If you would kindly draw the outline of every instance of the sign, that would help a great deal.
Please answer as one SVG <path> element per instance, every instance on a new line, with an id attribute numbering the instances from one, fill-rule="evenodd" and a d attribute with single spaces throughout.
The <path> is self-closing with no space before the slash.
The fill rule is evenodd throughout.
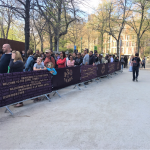
<path id="1" fill-rule="evenodd" d="M 62 68 L 57 69 L 56 68 L 57 74 L 56 76 L 53 76 L 52 80 L 53 90 L 57 90 L 68 86 L 76 84 L 80 82 L 80 66 L 76 66 L 78 67 L 74 67 Z"/>
<path id="2" fill-rule="evenodd" d="M 49 93 L 52 91 L 51 82 L 51 75 L 47 70 L 43 70 L 41 71 L 24 72 L 20 72 L 10 73 L 0 74 L 0 107 L 1 107 L 22 101 L 33 97 L 38 96 Z"/>
<path id="3" fill-rule="evenodd" d="M 121 62 L 116 62 L 116 69 L 115 70 L 117 71 L 121 70 Z"/>
<path id="4" fill-rule="evenodd" d="M 87 81 L 93 79 L 97 77 L 97 66 L 89 65 L 85 65 L 81 66 L 81 82 Z"/>
<path id="5" fill-rule="evenodd" d="M 108 74 L 114 73 L 116 69 L 115 70 L 116 66 L 116 63 L 114 62 L 112 63 L 108 63 Z"/>
<path id="6" fill-rule="evenodd" d="M 94 46 L 94 50 L 97 50 L 97 46 Z"/>
<path id="7" fill-rule="evenodd" d="M 98 77 L 104 76 L 108 74 L 108 64 L 101 64 L 97 65 L 98 68 L 97 73 Z"/>

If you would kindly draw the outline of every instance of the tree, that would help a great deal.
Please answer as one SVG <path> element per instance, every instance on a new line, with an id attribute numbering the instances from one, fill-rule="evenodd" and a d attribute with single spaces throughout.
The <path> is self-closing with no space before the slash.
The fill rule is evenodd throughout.
<path id="1" fill-rule="evenodd" d="M 1 8 L 0 10 L 1 18 L 0 19 L 1 33 L 2 36 L 0 37 L 4 37 L 2 38 L 7 39 L 8 37 L 8 35 L 11 23 L 13 22 L 13 15 L 14 13 L 11 9 L 7 8 Z M 8 4 L 8 0 L 7 1 L 6 3 Z"/>
<path id="2" fill-rule="evenodd" d="M 110 35 L 116 40 L 117 44 L 117 55 L 119 55 L 119 46 L 121 34 L 123 30 L 127 20 L 130 15 L 130 10 L 132 5 L 131 1 L 127 0 L 116 0 L 109 3 L 109 5 L 108 10 L 107 8 L 108 13 L 107 24 L 106 33 Z"/>
<path id="3" fill-rule="evenodd" d="M 145 33 L 149 30 L 150 30 L 150 18 L 148 18 L 148 11 L 150 6 L 150 2 L 146 0 L 133 0 L 135 1 L 131 1 L 133 2 L 133 6 L 131 12 L 132 10 L 132 14 L 131 16 L 127 22 L 128 25 L 135 31 L 137 38 L 137 45 L 136 43 L 137 47 L 138 53 L 140 52 L 141 44 L 140 46 L 141 42 L 141 39 Z"/>
<path id="4" fill-rule="evenodd" d="M 77 13 L 79 10 L 75 8 L 75 2 L 72 0 L 67 1 L 65 0 L 57 0 L 59 1 L 51 0 L 44 0 L 41 2 L 38 1 L 40 0 L 36 0 L 36 2 L 38 9 L 39 12 L 51 26 L 54 32 L 55 47 L 55 51 L 58 51 L 59 47 L 59 38 L 64 35 L 68 33 L 67 32 L 70 22 L 71 23 L 77 19 Z"/>
<path id="5" fill-rule="evenodd" d="M 106 34 L 107 27 L 108 11 L 107 11 L 109 6 L 108 3 L 103 3 L 101 4 L 100 4 L 97 10 L 96 14 L 94 14 L 92 19 L 90 21 L 91 26 L 93 29 L 94 30 L 98 31 L 100 34 L 101 51 L 103 54 L 103 50 L 104 36 L 105 32 Z"/>
<path id="6" fill-rule="evenodd" d="M 8 8 L 14 11 L 16 16 L 20 18 L 20 16 L 23 20 L 24 18 L 25 25 L 24 29 L 25 33 L 25 52 L 27 58 L 27 51 L 29 48 L 30 31 L 30 13 L 31 7 L 33 4 L 32 5 L 32 0 L 23 0 L 25 1 L 19 0 L 7 0 L 7 3 L 6 0 L 0 0 L 0 6 L 3 7 Z"/>

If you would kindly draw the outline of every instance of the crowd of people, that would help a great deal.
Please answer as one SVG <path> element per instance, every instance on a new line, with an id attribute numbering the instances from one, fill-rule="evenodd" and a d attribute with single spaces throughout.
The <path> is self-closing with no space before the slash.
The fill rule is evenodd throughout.
<path id="1" fill-rule="evenodd" d="M 56 53 L 54 54 L 52 50 L 48 49 L 41 53 L 40 52 L 39 50 L 36 50 L 34 54 L 30 48 L 27 52 L 27 54 L 28 58 L 25 57 L 25 51 L 20 52 L 18 51 L 12 50 L 10 45 L 8 44 L 4 44 L 2 48 L 2 51 L 0 51 L 0 73 L 9 73 L 16 72 L 31 71 L 46 70 L 46 68 L 51 74 L 56 75 L 57 73 L 55 69 L 55 68 L 59 68 L 72 67 L 83 65 L 96 65 L 106 63 L 118 62 L 121 61 L 122 69 L 127 67 L 128 63 L 128 58 L 125 56 L 124 58 L 123 55 L 119 61 L 119 57 L 118 56 L 106 54 L 105 58 L 102 54 L 97 54 L 99 53 L 95 50 L 93 55 L 93 51 L 90 51 L 87 49 L 84 50 L 84 53 L 69 53 L 69 54 L 64 52 Z M 138 54 L 137 53 L 135 57 L 131 56 L 129 63 L 129 70 L 134 72 L 133 73 L 133 80 L 137 80 L 138 76 L 139 67 L 135 66 L 137 65 L 139 66 L 141 61 Z M 145 57 L 144 57 L 141 64 L 145 69 Z M 23 106 L 23 103 L 20 103 L 15 106 L 18 107 Z M 136 65 L 135 61 L 136 62 L 138 63 Z M 136 76 L 135 78 L 135 74 L 136 72 Z"/>

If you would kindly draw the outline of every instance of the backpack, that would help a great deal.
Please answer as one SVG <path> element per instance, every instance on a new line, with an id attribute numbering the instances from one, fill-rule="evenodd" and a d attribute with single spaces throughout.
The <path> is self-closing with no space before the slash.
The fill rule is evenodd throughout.
<path id="1" fill-rule="evenodd" d="M 133 66 L 136 67 L 138 66 L 137 57 L 135 57 L 133 61 Z"/>
<path id="2" fill-rule="evenodd" d="M 122 57 L 121 59 L 121 63 L 124 63 L 124 59 Z"/>

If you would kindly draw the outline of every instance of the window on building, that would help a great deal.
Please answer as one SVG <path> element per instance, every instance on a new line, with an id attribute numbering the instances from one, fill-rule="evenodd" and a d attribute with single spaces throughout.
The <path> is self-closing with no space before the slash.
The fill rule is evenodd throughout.
<path id="1" fill-rule="evenodd" d="M 124 54 L 124 48 L 121 48 L 121 53 Z"/>
<path id="2" fill-rule="evenodd" d="M 132 39 L 134 39 L 134 35 L 132 35 Z"/>
<path id="3" fill-rule="evenodd" d="M 127 40 L 129 40 L 129 35 L 127 35 Z"/>
<path id="4" fill-rule="evenodd" d="M 132 46 L 135 46 L 135 44 L 136 43 L 132 42 Z"/>
<path id="5" fill-rule="evenodd" d="M 129 46 L 129 42 L 126 42 L 126 46 L 128 47 Z"/>

